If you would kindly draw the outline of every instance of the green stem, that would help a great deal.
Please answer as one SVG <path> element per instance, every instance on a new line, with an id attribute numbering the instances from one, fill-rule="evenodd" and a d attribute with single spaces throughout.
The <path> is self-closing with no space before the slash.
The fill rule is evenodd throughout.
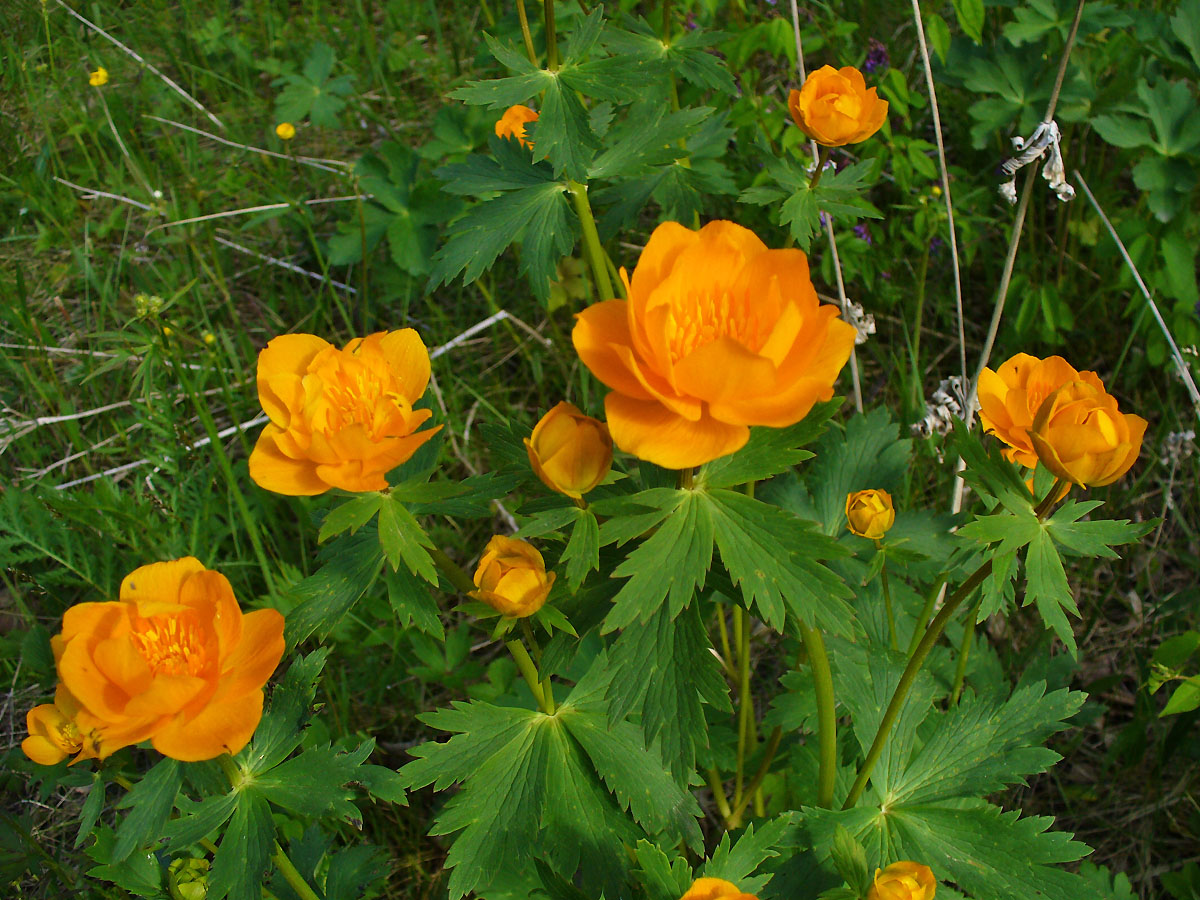
<path id="1" fill-rule="evenodd" d="M 821 146 L 820 148 L 815 170 L 811 178 L 809 186 L 809 191 L 814 191 L 820 182 L 825 166 L 829 159 L 831 152 L 830 147 Z"/>
<path id="2" fill-rule="evenodd" d="M 991 571 L 993 561 L 987 560 L 946 600 L 941 610 L 930 624 L 915 651 L 910 658 L 881 721 L 874 739 L 844 804 L 843 809 L 853 808 L 861 796 L 911 688 L 927 656 L 958 608 Z"/>
<path id="3" fill-rule="evenodd" d="M 948 579 L 947 575 L 941 574 L 927 593 L 922 611 L 915 625 L 911 640 L 906 655 L 912 657 L 928 624 L 940 592 Z"/>
<path id="4" fill-rule="evenodd" d="M 745 759 L 754 748 L 755 738 L 753 733 L 754 711 L 750 687 L 750 621 L 743 608 L 734 606 L 735 633 L 739 639 L 738 668 L 738 736 L 734 799 L 735 806 L 740 805 L 744 799 L 743 788 Z"/>
<path id="5" fill-rule="evenodd" d="M 885 605 L 885 610 L 889 631 L 890 645 L 893 650 L 899 651 L 899 645 L 894 615 L 894 610 L 886 564 L 885 560 L 881 566 L 881 584 Z"/>
<path id="6" fill-rule="evenodd" d="M 718 810 L 722 817 L 723 821 L 728 822 L 733 815 L 725 791 L 723 783 L 715 766 L 707 770 L 707 776 L 710 789 L 713 794 Z"/>
<path id="7" fill-rule="evenodd" d="M 288 884 L 302 900 L 320 900 L 319 896 L 308 884 L 292 862 L 277 840 L 274 843 L 274 852 L 271 858 L 277 869 Z"/>
<path id="8" fill-rule="evenodd" d="M 782 729 L 777 726 L 771 733 L 760 765 L 742 798 L 738 802 L 726 817 L 727 831 L 741 826 L 741 816 L 751 799 L 758 797 L 762 783 L 769 772 L 770 766 L 777 752 L 782 736 Z"/>
<path id="9" fill-rule="evenodd" d="M 534 46 L 526 12 L 524 0 L 517 0 L 517 8 L 520 25 L 526 50 L 531 62 L 535 66 L 539 66 L 537 54 Z"/>
<path id="10" fill-rule="evenodd" d="M 475 584 L 462 568 L 455 563 L 442 551 L 438 547 L 430 546 L 426 550 L 437 566 L 447 577 L 458 591 L 465 595 L 471 595 L 476 589 Z"/>
<path id="11" fill-rule="evenodd" d="M 968 660 L 971 649 L 979 611 L 982 601 L 982 596 L 971 609 L 964 627 L 964 633 L 955 672 L 950 701 L 951 706 L 957 705 L 963 687 Z"/>
<path id="12" fill-rule="evenodd" d="M 582 227 L 584 248 L 592 274 L 598 301 L 613 299 L 614 295 L 608 274 L 603 248 L 601 244 L 587 194 L 587 186 L 569 179 L 567 189 Z"/>
<path id="13" fill-rule="evenodd" d="M 832 676 L 828 656 L 821 632 L 800 622 L 801 634 L 812 671 L 818 718 L 819 765 L 817 805 L 824 808 L 832 808 L 837 766 L 837 746 L 835 700 Z"/>
<path id="14" fill-rule="evenodd" d="M 554 713 L 554 707 L 548 703 L 537 668 L 521 640 L 505 641 L 505 643 L 525 680 L 540 709 L 548 715 Z"/>
<path id="15" fill-rule="evenodd" d="M 728 628 L 726 624 L 723 607 L 717 604 L 717 618 L 719 637 L 722 649 L 725 672 L 730 681 L 736 678 L 736 664 L 729 638 Z"/>
<path id="16" fill-rule="evenodd" d="M 552 73 L 558 69 L 558 56 L 555 17 L 554 0 L 544 0 L 545 29 L 547 48 L 547 67 Z"/>
<path id="17" fill-rule="evenodd" d="M 495 26 L 495 17 L 486 0 L 479 0 L 480 7 L 489 28 Z"/>

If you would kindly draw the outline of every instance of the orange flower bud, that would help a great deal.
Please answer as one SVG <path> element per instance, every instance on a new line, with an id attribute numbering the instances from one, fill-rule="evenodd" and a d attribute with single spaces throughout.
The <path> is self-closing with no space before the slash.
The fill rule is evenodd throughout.
<path id="1" fill-rule="evenodd" d="M 1051 393 L 1069 382 L 1084 381 L 1103 391 L 1103 385 L 1096 373 L 1091 371 L 1079 372 L 1062 357 L 1054 356 L 1042 360 L 1025 353 L 1017 353 L 995 371 L 985 367 L 980 374 L 977 393 L 981 421 L 985 432 L 994 435 L 1009 446 L 1004 451 L 1005 458 L 1033 469 L 1038 459 L 1029 436 L 1028 431 L 1041 404 Z"/>
<path id="2" fill-rule="evenodd" d="M 882 490 L 868 489 L 848 494 L 845 509 L 849 530 L 857 536 L 879 540 L 894 525 L 895 513 L 890 493 Z"/>
<path id="3" fill-rule="evenodd" d="M 1043 401 L 1029 430 L 1029 435 L 1039 460 L 1055 476 L 1081 486 L 1102 486 L 1114 482 L 1129 470 L 1137 458 L 1147 424 L 1146 420 L 1138 416 L 1119 412 L 1116 399 L 1091 382 L 1073 381 L 1059 388 Z"/>
<path id="4" fill-rule="evenodd" d="M 199 761 L 239 752 L 250 739 L 261 717 L 264 685 L 277 666 L 284 650 L 283 617 L 271 608 L 242 614 L 227 578 L 205 568 L 197 559 L 189 557 L 140 567 L 122 581 L 118 601 L 83 603 L 69 608 L 64 616 L 62 633 L 51 639 L 61 685 L 79 706 L 73 722 L 79 734 L 87 736 L 82 755 L 103 758 L 126 746 L 149 739 L 163 755 L 185 761 Z"/>
<path id="5" fill-rule="evenodd" d="M 249 459 L 250 476 L 261 487 L 284 495 L 318 495 L 334 487 L 353 492 L 382 490 L 388 486 L 385 474 L 411 457 L 441 426 L 418 432 L 418 428 L 432 416 L 432 410 L 412 408 L 424 393 L 431 373 L 427 349 L 413 328 L 352 339 L 341 351 L 316 335 L 292 334 L 274 338 L 258 357 L 257 384 L 260 402 L 270 421 L 263 430 Z"/>
<path id="6" fill-rule="evenodd" d="M 531 466 L 540 479 L 551 489 L 574 499 L 579 499 L 602 482 L 611 467 L 613 453 L 612 442 L 607 426 L 603 422 L 584 415 L 575 405 L 564 401 L 552 408 L 536 425 L 530 438 L 524 440 Z"/>
<path id="7" fill-rule="evenodd" d="M 531 615 L 542 607 L 556 578 L 555 573 L 546 571 L 543 558 L 539 551 L 526 541 L 495 535 L 489 542 L 472 579 L 477 588 L 472 594 L 504 615 L 521 618 Z"/>
<path id="8" fill-rule="evenodd" d="M 854 345 L 856 329 L 838 318 L 838 309 L 818 302 L 805 254 L 796 249 L 769 250 L 752 231 L 729 221 L 714 221 L 695 232 L 673 221 L 658 225 L 648 241 L 631 279 L 622 271 L 629 299 L 600 301 L 580 313 L 571 338 L 582 362 L 612 391 L 605 398 L 606 419 L 617 447 L 660 466 L 677 469 L 696 466 L 740 449 L 749 440 L 749 426 L 787 427 L 803 419 L 816 402 L 831 398 L 834 384 Z"/>
<path id="9" fill-rule="evenodd" d="M 522 146 L 533 148 L 533 142 L 526 140 L 525 124 L 529 122 L 537 121 L 539 117 L 538 113 L 529 107 L 520 104 L 509 107 L 495 125 L 495 134 L 502 138 L 516 138 Z"/>
<path id="10" fill-rule="evenodd" d="M 873 135 L 883 125 L 888 109 L 888 102 L 878 98 L 876 88 L 867 89 L 863 75 L 854 67 L 833 68 L 827 65 L 809 75 L 800 89 L 790 91 L 788 104 L 793 120 L 802 131 L 819 144 L 832 147 L 861 142 Z"/>
<path id="11" fill-rule="evenodd" d="M 703 877 L 694 881 L 692 885 L 679 900 L 758 900 L 755 896 L 741 892 L 734 884 L 723 879 L 708 877 Z"/>
<path id="12" fill-rule="evenodd" d="M 867 894 L 867 900 L 932 900 L 936 892 L 937 882 L 930 868 L 924 865 L 911 861 L 899 861 L 888 866 L 884 869 L 876 869 L 873 883 Z"/>

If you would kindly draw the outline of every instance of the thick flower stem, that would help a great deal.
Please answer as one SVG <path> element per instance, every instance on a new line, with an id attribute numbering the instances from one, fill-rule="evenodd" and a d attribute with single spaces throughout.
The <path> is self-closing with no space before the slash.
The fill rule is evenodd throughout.
<path id="1" fill-rule="evenodd" d="M 588 198 L 586 185 L 570 180 L 566 185 L 582 227 L 584 249 L 592 274 L 597 301 L 612 300 L 614 296 L 608 273 L 605 254 L 598 233 Z M 551 5 L 548 1 L 547 8 Z"/>
<path id="2" fill-rule="evenodd" d="M 545 34 L 547 46 L 547 68 L 552 72 L 557 70 L 559 65 L 558 58 L 554 0 L 544 0 L 544 10 Z"/>
<path id="3" fill-rule="evenodd" d="M 832 808 L 837 766 L 837 747 L 835 697 L 830 665 L 822 634 L 817 628 L 811 628 L 802 622 L 799 626 L 813 676 L 818 717 L 819 768 L 817 805 L 824 808 Z"/>
<path id="4" fill-rule="evenodd" d="M 822 175 L 831 153 L 831 148 L 821 145 L 815 167 L 809 186 L 809 191 L 814 191 L 817 187 L 821 179 Z"/>
<path id="5" fill-rule="evenodd" d="M 738 735 L 734 801 L 735 807 L 744 805 L 743 800 L 750 795 L 743 792 L 745 761 L 756 746 L 754 707 L 750 684 L 750 619 L 741 607 L 734 606 L 734 623 L 735 641 L 738 646 Z"/>
<path id="6" fill-rule="evenodd" d="M 553 703 L 546 695 L 538 670 L 521 640 L 506 641 L 505 643 L 524 678 L 541 711 L 551 716 L 555 710 Z"/>
<path id="7" fill-rule="evenodd" d="M 274 843 L 274 851 L 271 859 L 277 869 L 294 892 L 303 900 L 321 900 L 308 884 L 292 862 L 277 840 Z"/>
<path id="8" fill-rule="evenodd" d="M 934 608 L 947 580 L 947 576 L 942 574 L 935 582 L 927 593 L 922 611 L 915 625 L 911 640 L 905 656 L 911 657 L 916 649 L 933 612 Z"/>
<path id="9" fill-rule="evenodd" d="M 990 559 L 982 564 L 947 600 L 924 634 L 915 651 L 911 656 L 881 721 L 874 739 L 844 804 L 842 809 L 850 809 L 856 804 L 862 794 L 912 686 L 927 656 L 958 608 L 991 571 L 992 563 Z"/>
<path id="10" fill-rule="evenodd" d="M 539 65 L 537 54 L 533 42 L 526 11 L 524 0 L 517 0 L 516 5 L 525 48 L 531 62 L 535 66 Z"/>
<path id="11" fill-rule="evenodd" d="M 718 809 L 723 821 L 727 823 L 732 818 L 732 813 L 719 772 L 714 767 L 707 770 L 708 783 Z"/>
<path id="12" fill-rule="evenodd" d="M 782 737 L 782 729 L 777 726 L 768 739 L 763 758 L 753 779 L 741 799 L 732 810 L 725 814 L 726 830 L 732 830 L 741 826 L 743 812 L 752 799 L 760 796 L 759 792 L 776 754 Z"/>

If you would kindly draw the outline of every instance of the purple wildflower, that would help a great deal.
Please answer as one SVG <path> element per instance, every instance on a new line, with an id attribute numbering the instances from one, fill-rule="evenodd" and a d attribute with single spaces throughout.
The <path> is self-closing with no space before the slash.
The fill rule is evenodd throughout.
<path id="1" fill-rule="evenodd" d="M 860 239 L 871 245 L 873 242 L 868 225 L 865 223 L 859 223 L 854 226 L 853 229 L 854 234 Z"/>
<path id="2" fill-rule="evenodd" d="M 931 254 L 936 255 L 944 248 L 945 244 L 943 240 L 938 236 L 934 236 L 929 243 L 929 247 Z"/>
<path id="3" fill-rule="evenodd" d="M 869 43 L 869 49 L 862 69 L 869 74 L 881 69 L 889 68 L 890 60 L 888 52 L 884 44 L 875 39 L 871 39 Z"/>

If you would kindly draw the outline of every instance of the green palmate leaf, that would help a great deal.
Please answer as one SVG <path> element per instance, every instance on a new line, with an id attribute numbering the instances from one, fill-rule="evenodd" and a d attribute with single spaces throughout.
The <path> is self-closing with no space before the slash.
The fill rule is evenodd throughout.
<path id="1" fill-rule="evenodd" d="M 73 848 L 78 850 L 92 834 L 95 825 L 104 807 L 105 791 L 105 784 L 100 777 L 100 773 L 96 772 L 93 778 L 93 782 L 80 814 L 80 822 Z"/>
<path id="2" fill-rule="evenodd" d="M 616 796 L 621 806 L 652 836 L 663 833 L 674 842 L 684 840 L 697 851 L 702 845 L 701 835 L 695 820 L 701 814 L 694 797 L 675 783 L 656 752 L 647 749 L 641 729 L 629 722 L 612 720 L 606 695 L 614 670 L 609 664 L 605 654 L 601 653 L 557 713 L 589 758 L 597 774 Z"/>
<path id="3" fill-rule="evenodd" d="M 274 804 L 301 815 L 321 817 L 328 816 L 354 824 L 361 829 L 361 814 L 351 801 L 357 793 L 349 784 L 358 780 L 359 769 L 374 747 L 374 740 L 367 740 L 352 751 L 337 751 L 328 746 L 307 748 L 303 752 L 255 778 L 254 789 Z"/>
<path id="4" fill-rule="evenodd" d="M 640 714 L 642 730 L 651 746 L 657 738 L 662 756 L 678 782 L 685 784 L 695 764 L 696 747 L 708 745 L 703 702 L 724 710 L 730 709 L 728 693 L 698 612 L 694 607 L 673 620 L 664 605 L 645 623 L 626 628 L 614 642 L 610 656 L 612 675 L 607 692 L 610 722 L 618 722 L 631 713 Z"/>
<path id="5" fill-rule="evenodd" d="M 555 172 L 577 181 L 586 181 L 588 166 L 601 143 L 590 125 L 587 112 L 577 94 L 559 78 L 555 78 L 546 88 L 538 121 L 527 124 L 527 132 L 534 144 L 534 159 L 549 159 Z"/>
<path id="6" fill-rule="evenodd" d="M 455 278 L 461 273 L 465 282 L 470 283 L 491 266 L 502 251 L 513 241 L 522 242 L 521 271 L 529 274 L 531 284 L 539 297 L 548 296 L 550 279 L 554 276 L 557 261 L 569 252 L 574 242 L 574 225 L 568 223 L 565 187 L 557 182 L 549 182 L 511 191 L 477 205 L 454 224 L 451 239 L 435 255 L 428 288 L 432 289 Z"/>
<path id="7" fill-rule="evenodd" d="M 552 168 L 545 163 L 531 164 L 529 151 L 518 142 L 493 135 L 487 140 L 492 156 L 470 155 L 463 163 L 447 165 L 435 170 L 434 175 L 443 181 L 443 191 L 459 195 L 486 196 L 494 192 L 512 190 L 553 182 L 554 178 Z"/>
<path id="8" fill-rule="evenodd" d="M 238 793 L 238 802 L 213 860 L 206 900 L 220 900 L 227 896 L 232 900 L 260 900 L 262 893 L 262 883 L 274 843 L 275 830 L 269 807 L 265 799 L 251 788 Z"/>
<path id="9" fill-rule="evenodd" d="M 485 518 L 494 514 L 493 501 L 505 496 L 521 483 L 523 476 L 513 473 L 503 473 L 489 472 L 469 477 L 459 482 L 428 482 L 421 485 L 398 485 L 392 492 L 410 505 L 410 511 L 415 515 L 444 515 L 459 518 Z"/>
<path id="10" fill-rule="evenodd" d="M 756 606 L 765 621 L 777 630 L 782 631 L 787 607 L 805 623 L 843 634 L 853 633 L 854 610 L 844 601 L 853 594 L 837 575 L 821 564 L 820 560 L 846 556 L 848 551 L 818 531 L 815 523 L 806 522 L 781 509 L 735 491 L 716 489 L 702 495 L 711 509 L 710 518 L 723 563 L 735 585 L 740 587 L 747 607 Z"/>
<path id="11" fill-rule="evenodd" d="M 602 787 L 562 720 L 544 714 L 477 703 L 461 703 L 421 718 L 434 727 L 456 733 L 448 742 L 423 744 L 412 752 L 418 759 L 401 769 L 401 777 L 414 789 L 434 782 L 440 790 L 458 781 L 463 787 L 443 808 L 430 832 L 435 835 L 458 834 L 447 857 L 447 867 L 453 869 L 448 886 L 454 900 L 473 890 L 486 888 L 502 869 L 514 870 L 531 864 L 533 849 L 548 846 L 539 836 L 543 829 L 557 837 L 550 848 L 554 868 L 569 877 L 582 865 L 585 876 L 602 885 L 614 886 L 624 869 L 619 841 L 633 838 L 632 828 Z"/>
<path id="12" fill-rule="evenodd" d="M 443 641 L 445 634 L 436 598 L 425 582 L 403 567 L 395 571 L 384 570 L 383 579 L 387 589 L 389 603 L 401 627 L 414 627 L 423 633 L 432 635 Z"/>
<path id="13" fill-rule="evenodd" d="M 198 803 L 189 800 L 181 795 L 177 801 L 180 815 L 166 823 L 162 833 L 168 842 L 168 847 L 173 850 L 179 850 L 196 843 L 219 828 L 232 814 L 238 802 L 239 796 L 238 792 L 230 792 L 206 797 Z"/>
<path id="14" fill-rule="evenodd" d="M 431 540 L 414 517 L 403 504 L 400 494 L 393 492 L 386 497 L 379 513 L 379 525 L 378 536 L 380 545 L 393 570 L 398 570 L 402 560 L 412 574 L 417 575 L 436 586 L 438 582 L 437 566 L 424 548 L 432 547 Z"/>
<path id="15" fill-rule="evenodd" d="M 686 861 L 678 857 L 672 862 L 659 847 L 646 841 L 639 841 L 635 851 L 638 867 L 637 874 L 649 900 L 677 900 L 692 884 L 692 872 Z"/>
<path id="16" fill-rule="evenodd" d="M 848 885 L 854 889 L 853 896 L 858 897 L 865 896 L 870 887 L 872 879 L 868 868 L 864 849 L 850 834 L 846 829 L 839 825 L 835 829 L 832 846 L 832 856 L 839 873 Z"/>
<path id="17" fill-rule="evenodd" d="M 757 893 L 771 879 L 769 874 L 758 875 L 754 874 L 765 861 L 779 856 L 779 849 L 786 834 L 794 825 L 794 813 L 785 812 L 770 821 L 758 823 L 757 829 L 751 823 L 731 847 L 729 833 L 725 833 L 704 867 L 704 876 L 720 878 L 738 885 L 740 890 L 747 893 Z"/>
<path id="18" fill-rule="evenodd" d="M 610 517 L 601 525 L 600 536 L 601 547 L 614 543 L 619 546 L 655 528 L 675 510 L 682 500 L 680 492 L 673 488 L 657 487 L 629 496 L 623 496 L 596 501 L 589 506 L 599 516 Z"/>
<path id="19" fill-rule="evenodd" d="M 353 536 L 343 536 L 327 545 L 319 556 L 325 561 L 319 570 L 287 590 L 289 597 L 299 603 L 286 617 L 285 636 L 289 648 L 294 648 L 316 632 L 322 637 L 326 636 L 367 590 L 381 571 L 384 561 L 377 532 L 368 526 Z"/>
<path id="20" fill-rule="evenodd" d="M 589 572 L 599 568 L 599 556 L 600 540 L 599 525 L 594 513 L 590 509 L 578 511 L 569 541 L 559 561 L 567 563 L 566 575 L 567 581 L 572 591 L 577 591 Z"/>
<path id="21" fill-rule="evenodd" d="M 1030 508 L 1020 510 L 1013 514 L 981 515 L 960 528 L 958 534 L 969 539 L 985 545 L 998 544 L 996 551 L 1002 554 L 1011 554 L 1028 545 L 1044 533 L 1044 527 Z"/>
<path id="22" fill-rule="evenodd" d="M 704 107 L 673 112 L 661 104 L 650 101 L 633 106 L 628 115 L 609 131 L 605 139 L 606 149 L 593 162 L 588 171 L 589 180 L 602 179 L 617 176 L 636 176 L 649 174 L 655 167 L 672 164 L 683 152 L 679 145 L 680 140 L 686 140 L 696 127 L 713 113 L 712 108 Z"/>
<path id="23" fill-rule="evenodd" d="M 266 710 L 250 743 L 238 757 L 245 769 L 252 774 L 268 771 L 286 758 L 299 744 L 311 713 L 310 708 L 324 663 L 329 651 L 324 647 L 304 656 L 296 657 L 282 678 L 282 682 L 271 691 Z"/>
<path id="24" fill-rule="evenodd" d="M 629 577 L 614 599 L 612 609 L 604 620 L 603 632 L 627 626 L 635 621 L 648 622 L 666 599 L 670 619 L 674 617 L 689 604 L 695 591 L 704 585 L 712 557 L 714 530 L 711 507 L 698 491 L 676 491 L 676 504 L 654 534 L 631 553 L 613 572 L 613 577 Z"/>
<path id="25" fill-rule="evenodd" d="M 1073 553 L 1087 556 L 1115 558 L 1118 554 L 1110 548 L 1116 545 L 1130 543 L 1142 537 L 1155 527 L 1155 522 L 1132 523 L 1127 520 L 1111 520 L 1079 521 L 1083 517 L 1103 504 L 1099 501 L 1080 502 L 1068 500 L 1047 520 L 1046 529 L 1055 542 Z"/>
<path id="26" fill-rule="evenodd" d="M 889 796 L 906 805 L 939 803 L 950 799 L 988 794 L 1023 780 L 1028 775 L 1046 771 L 1062 757 L 1042 744 L 1050 735 L 1067 727 L 1067 720 L 1080 710 L 1087 695 L 1063 689 L 1046 695 L 1043 681 L 1018 688 L 1007 701 L 968 696 L 948 712 L 935 714 L 936 724 L 899 778 L 888 784 Z"/>
<path id="27" fill-rule="evenodd" d="M 94 860 L 103 864 L 88 869 L 88 876 L 111 882 L 133 895 L 151 900 L 166 900 L 167 896 L 164 885 L 163 868 L 153 852 L 139 852 L 118 863 L 108 864 L 116 839 L 113 830 L 101 825 L 95 833 L 95 840 L 86 852 Z"/>
<path id="28" fill-rule="evenodd" d="M 749 482 L 768 479 L 813 456 L 812 452 L 800 449 L 818 439 L 824 432 L 831 417 L 842 405 L 842 398 L 818 404 L 800 422 L 785 428 L 752 428 L 748 443 L 735 453 L 717 459 L 701 467 L 696 479 L 701 485 L 711 487 L 733 487 Z"/>
<path id="29" fill-rule="evenodd" d="M 1044 622 L 1051 627 L 1067 647 L 1072 656 L 1076 655 L 1077 650 L 1072 629 L 1064 610 L 1078 617 L 1079 613 L 1068 583 L 1061 559 L 1053 541 L 1045 530 L 1039 530 L 1037 536 L 1029 545 L 1025 558 L 1026 573 L 1027 577 L 1025 603 L 1034 602 Z"/>
<path id="30" fill-rule="evenodd" d="M 984 5 L 983 0 L 953 0 L 953 6 L 960 29 L 977 44 L 982 42 L 982 28 L 984 21 Z"/>
<path id="31" fill-rule="evenodd" d="M 581 512 L 579 508 L 568 502 L 564 501 L 562 505 L 532 514 L 528 519 L 513 536 L 528 539 L 562 531 L 568 526 L 577 521 Z"/>
<path id="32" fill-rule="evenodd" d="M 636 19 L 625 15 L 622 29 L 611 29 L 605 36 L 605 43 L 610 49 L 637 59 L 664 64 L 673 72 L 697 86 L 718 90 L 730 94 L 736 93 L 736 85 L 721 59 L 706 48 L 720 45 L 728 36 L 722 32 L 694 30 L 665 44 L 657 32 L 641 18 Z"/>
<path id="33" fill-rule="evenodd" d="M 182 783 L 182 773 L 178 761 L 164 757 L 117 803 L 117 809 L 131 809 L 118 827 L 110 861 L 115 864 L 125 860 L 136 849 L 149 845 L 161 838 L 163 826 L 168 819 Z"/>
<path id="34" fill-rule="evenodd" d="M 965 480 L 984 496 L 996 499 L 1007 509 L 1017 514 L 1032 512 L 1033 498 L 1013 463 L 1003 458 L 995 444 L 985 449 L 978 438 L 958 419 L 953 419 L 952 448 L 966 463 Z"/>
<path id="35" fill-rule="evenodd" d="M 323 543 L 330 538 L 347 531 L 354 533 L 376 515 L 383 501 L 382 495 L 376 492 L 369 492 L 357 496 L 330 511 L 322 523 L 318 537 L 318 542 Z"/>

